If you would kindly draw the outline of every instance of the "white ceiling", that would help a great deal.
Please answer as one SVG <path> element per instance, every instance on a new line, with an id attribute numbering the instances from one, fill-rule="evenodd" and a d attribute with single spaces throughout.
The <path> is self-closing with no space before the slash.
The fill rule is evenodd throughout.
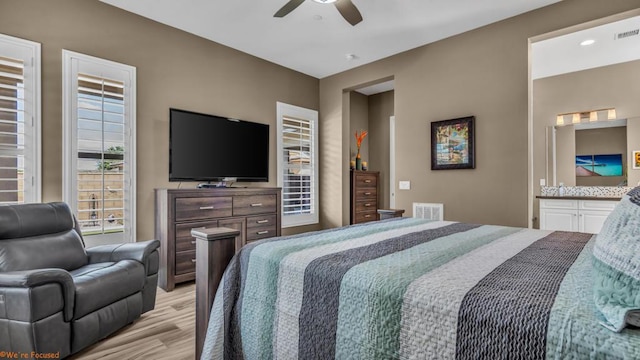
<path id="1" fill-rule="evenodd" d="M 532 59 L 532 78 L 537 79 L 572 72 L 605 66 L 640 59 L 640 34 L 620 39 L 617 39 L 616 34 L 640 29 L 640 17 L 634 17 L 575 32 L 565 35 L 534 43 L 532 45 L 533 54 Z M 592 45 L 584 46 L 579 45 L 585 40 L 596 40 Z"/>
<path id="2" fill-rule="evenodd" d="M 352 0 L 365 19 L 359 24 L 353 27 L 341 17 L 333 4 L 322 4 L 308 0 L 284 18 L 274 18 L 273 14 L 289 0 L 231 0 L 225 1 L 203 0 L 100 0 L 106 3 L 188 32 L 315 77 L 322 78 L 417 47 L 560 1 L 560 0 L 406 0 L 399 1 L 381 0 Z M 355 55 L 352 59 L 347 59 L 349 54 Z"/>

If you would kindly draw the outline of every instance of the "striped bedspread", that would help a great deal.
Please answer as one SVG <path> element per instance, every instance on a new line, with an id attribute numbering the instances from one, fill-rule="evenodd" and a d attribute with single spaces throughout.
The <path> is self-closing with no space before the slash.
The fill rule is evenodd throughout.
<path id="1" fill-rule="evenodd" d="M 545 231 L 497 226 L 428 221 L 416 219 L 394 219 L 378 222 L 267 240 L 247 245 L 229 264 L 215 298 L 202 359 L 537 359 L 640 358 L 640 330 L 627 329 L 617 334 L 598 325 L 593 300 L 591 273 L 593 237 L 589 234 Z"/>

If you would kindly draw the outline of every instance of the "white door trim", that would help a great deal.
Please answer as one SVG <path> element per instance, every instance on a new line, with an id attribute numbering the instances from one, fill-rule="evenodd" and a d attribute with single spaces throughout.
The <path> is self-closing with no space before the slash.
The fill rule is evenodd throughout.
<path id="1" fill-rule="evenodd" d="M 390 145 L 389 154 L 390 160 L 389 169 L 390 197 L 389 195 L 390 205 L 390 209 L 395 209 L 396 204 L 396 200 L 395 195 L 396 188 L 395 159 L 395 116 L 390 116 L 390 126 L 389 130 L 390 138 Z"/>

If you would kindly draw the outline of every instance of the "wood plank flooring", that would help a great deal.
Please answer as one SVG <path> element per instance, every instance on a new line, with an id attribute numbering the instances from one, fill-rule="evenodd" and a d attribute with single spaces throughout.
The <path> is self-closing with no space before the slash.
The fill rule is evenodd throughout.
<path id="1" fill-rule="evenodd" d="M 166 292 L 158 287 L 155 309 L 144 314 L 131 325 L 124 328 L 107 338 L 69 358 L 76 360 L 102 359 L 109 360 L 133 359 L 176 360 L 187 359 L 191 360 L 195 358 L 195 282 L 178 285 L 172 292 Z"/>

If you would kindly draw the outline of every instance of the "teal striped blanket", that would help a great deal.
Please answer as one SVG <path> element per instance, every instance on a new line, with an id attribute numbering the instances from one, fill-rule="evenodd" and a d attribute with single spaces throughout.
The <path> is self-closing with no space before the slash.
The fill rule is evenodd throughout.
<path id="1" fill-rule="evenodd" d="M 432 222 L 416 219 L 395 219 L 323 231 L 271 239 L 246 245 L 233 259 L 227 269 L 215 297 L 203 352 L 203 359 L 565 359 L 640 359 L 640 330 L 628 328 L 617 334 L 599 325 L 593 301 L 592 278 L 592 252 L 594 237 L 588 234 L 445 222 Z"/>

